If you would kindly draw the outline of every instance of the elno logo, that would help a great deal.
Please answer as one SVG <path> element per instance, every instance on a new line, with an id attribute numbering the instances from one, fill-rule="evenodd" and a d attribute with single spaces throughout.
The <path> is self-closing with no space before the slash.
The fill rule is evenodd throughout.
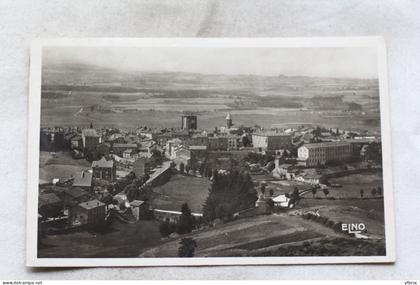
<path id="1" fill-rule="evenodd" d="M 365 224 L 363 223 L 353 224 L 353 223 L 351 224 L 342 224 L 342 231 L 344 231 L 350 233 L 359 233 L 363 232 L 366 228 Z"/>

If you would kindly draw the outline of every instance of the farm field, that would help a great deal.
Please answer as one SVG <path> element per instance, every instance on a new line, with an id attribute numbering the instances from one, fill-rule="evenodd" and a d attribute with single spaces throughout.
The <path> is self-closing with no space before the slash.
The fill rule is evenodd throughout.
<path id="1" fill-rule="evenodd" d="M 167 183 L 153 188 L 154 196 L 152 203 L 153 207 L 159 209 L 175 211 L 180 211 L 182 204 L 187 202 L 192 212 L 202 213 L 202 206 L 206 198 L 207 198 L 210 185 L 210 181 L 205 178 L 201 178 L 193 176 L 173 175 Z"/>
<path id="2" fill-rule="evenodd" d="M 363 189 L 365 197 L 372 197 L 371 192 L 372 188 L 376 188 L 381 187 L 383 190 L 383 181 L 382 172 L 378 172 L 374 173 L 367 173 L 346 175 L 346 176 L 335 178 L 330 178 L 329 181 L 332 184 L 339 184 L 343 186 L 338 188 L 330 187 L 329 189 L 331 193 L 327 196 L 342 198 L 360 198 L 360 189 Z M 324 195 L 321 190 L 316 196 Z"/>
<path id="3" fill-rule="evenodd" d="M 165 243 L 159 246 L 150 249 L 141 254 L 140 257 L 173 257 L 177 256 L 177 252 L 181 238 L 190 237 L 196 241 L 197 245 L 194 257 L 253 256 L 264 256 L 273 255 L 281 256 L 278 252 L 284 251 L 291 247 L 296 246 L 302 248 L 302 244 L 307 244 L 306 247 L 327 240 L 339 241 L 338 244 L 342 244 L 349 240 L 346 235 L 336 232 L 329 228 L 310 220 L 306 220 L 299 216 L 288 215 L 287 213 L 275 214 L 242 219 L 195 232 L 183 236 L 179 238 L 169 240 Z M 334 255 L 352 255 L 357 248 L 342 248 L 338 251 L 339 245 L 334 252 Z M 383 241 L 365 241 L 353 240 L 354 243 L 363 243 L 364 245 L 374 243 L 383 249 Z M 308 252 L 301 255 L 318 255 L 315 253 Z M 295 255 L 300 255 L 299 251 L 295 251 Z"/>

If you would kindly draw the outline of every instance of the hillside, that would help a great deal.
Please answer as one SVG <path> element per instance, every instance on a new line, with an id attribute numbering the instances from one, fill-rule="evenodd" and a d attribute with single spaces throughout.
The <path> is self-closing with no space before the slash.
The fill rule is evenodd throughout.
<path id="1" fill-rule="evenodd" d="M 197 243 L 194 257 L 274 256 L 325 255 L 358 255 L 362 253 L 370 255 L 384 254 L 384 241 L 380 238 L 372 238 L 372 240 L 359 240 L 337 232 L 325 226 L 310 220 L 306 220 L 301 217 L 284 213 L 265 216 L 259 216 L 237 220 L 229 223 L 218 225 L 214 227 L 191 233 L 182 237 L 192 237 Z M 150 249 L 141 254 L 140 257 L 176 257 L 181 238 L 171 239 L 161 245 Z"/>

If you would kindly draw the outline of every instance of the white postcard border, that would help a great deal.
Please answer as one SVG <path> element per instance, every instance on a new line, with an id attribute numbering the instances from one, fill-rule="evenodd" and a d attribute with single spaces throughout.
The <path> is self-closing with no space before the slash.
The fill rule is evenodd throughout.
<path id="1" fill-rule="evenodd" d="M 53 39 L 37 39 L 32 42 L 30 61 L 30 76 L 28 110 L 28 156 L 27 165 L 28 169 L 27 186 L 27 239 L 26 246 L 27 256 L 26 265 L 33 267 L 90 267 L 103 266 L 107 267 L 116 266 L 199 266 L 222 265 L 257 265 L 290 264 L 332 264 L 355 263 L 390 263 L 396 261 L 393 186 L 392 181 L 391 138 L 385 40 L 381 37 L 344 37 L 342 38 L 136 38 L 104 38 L 96 39 L 92 38 L 82 39 L 73 38 Z M 378 75 L 380 92 L 381 134 L 382 139 L 384 204 L 386 251 L 386 256 L 348 256 L 332 257 L 322 256 L 300 257 L 247 257 L 167 258 L 37 258 L 38 185 L 39 169 L 39 139 L 41 91 L 42 48 L 47 46 L 67 46 L 162 47 L 196 47 L 217 48 L 236 47 L 240 48 L 253 47 L 303 48 L 322 47 L 372 47 L 377 48 L 378 64 Z"/>

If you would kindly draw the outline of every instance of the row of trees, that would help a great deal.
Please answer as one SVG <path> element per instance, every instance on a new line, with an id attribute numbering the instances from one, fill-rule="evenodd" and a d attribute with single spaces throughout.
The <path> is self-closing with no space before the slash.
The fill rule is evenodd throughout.
<path id="1" fill-rule="evenodd" d="M 209 190 L 209 194 L 203 207 L 203 215 L 205 220 L 212 221 L 215 219 L 227 220 L 231 218 L 234 213 L 254 206 L 257 199 L 257 195 L 250 175 L 246 172 L 240 172 L 234 170 L 226 174 L 219 174 L 217 170 L 214 170 L 212 177 L 212 184 Z"/>

